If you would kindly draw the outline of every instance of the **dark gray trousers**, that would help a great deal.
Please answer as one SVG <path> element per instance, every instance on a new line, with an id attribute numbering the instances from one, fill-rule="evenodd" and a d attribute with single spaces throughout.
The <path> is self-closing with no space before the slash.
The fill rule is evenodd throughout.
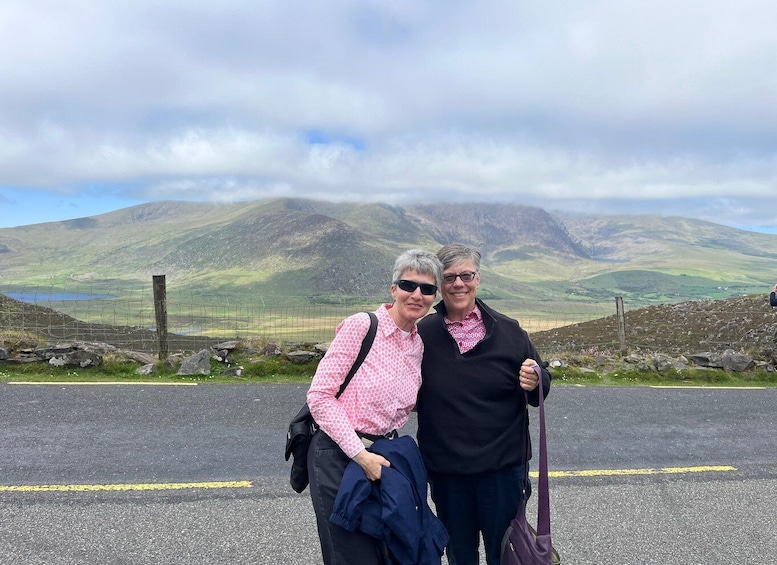
<path id="1" fill-rule="evenodd" d="M 350 460 L 331 438 L 319 429 L 313 436 L 308 452 L 308 465 L 311 499 L 316 517 L 323 558 L 325 565 L 383 565 L 382 551 L 383 545 L 377 540 L 358 531 L 351 532 L 332 523 L 329 519 L 333 509 L 336 496 L 346 467 Z"/>
<path id="2" fill-rule="evenodd" d="M 527 500 L 531 492 L 527 464 L 504 468 L 499 470 L 467 475 L 429 473 L 431 493 L 439 517 L 451 537 L 447 550 L 449 565 L 477 565 L 481 562 L 478 549 L 481 535 L 488 565 L 499 565 L 502 539 L 505 531 L 518 511 L 523 486 Z"/>

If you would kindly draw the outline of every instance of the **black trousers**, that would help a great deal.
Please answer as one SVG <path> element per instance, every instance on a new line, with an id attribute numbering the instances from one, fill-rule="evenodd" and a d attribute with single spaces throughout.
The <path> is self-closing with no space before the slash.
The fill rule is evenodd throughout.
<path id="1" fill-rule="evenodd" d="M 429 473 L 431 493 L 438 515 L 450 535 L 450 541 L 446 549 L 449 565 L 476 565 L 480 564 L 478 551 L 481 532 L 488 565 L 499 565 L 502 537 L 518 510 L 523 486 L 528 500 L 531 489 L 528 476 L 528 465 L 519 465 L 494 471 L 465 475 Z"/>
<path id="2" fill-rule="evenodd" d="M 311 498 L 317 522 L 318 533 L 325 565 L 384 565 L 384 545 L 377 540 L 358 531 L 351 532 L 330 522 L 329 517 L 333 510 L 335 500 L 346 466 L 351 461 L 333 440 L 319 429 L 313 436 L 308 452 L 308 464 Z"/>

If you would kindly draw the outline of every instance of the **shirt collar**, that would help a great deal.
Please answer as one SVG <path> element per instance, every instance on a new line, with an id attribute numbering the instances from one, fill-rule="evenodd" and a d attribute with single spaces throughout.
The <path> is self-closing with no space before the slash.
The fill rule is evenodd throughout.
<path id="1" fill-rule="evenodd" d="M 377 314 L 378 318 L 386 320 L 384 335 L 388 336 L 395 332 L 396 332 L 400 335 L 404 335 L 399 327 L 398 327 L 389 313 L 390 304 L 384 303 L 381 308 L 378 309 Z M 414 324 L 410 332 L 409 331 L 411 337 L 417 333 L 417 324 Z"/>
<path id="2" fill-rule="evenodd" d="M 476 303 L 473 309 L 460 321 L 451 321 L 446 315 L 444 318 L 446 325 L 449 326 L 457 323 L 462 324 L 467 322 L 471 320 L 482 321 L 483 318 L 480 309 Z"/>

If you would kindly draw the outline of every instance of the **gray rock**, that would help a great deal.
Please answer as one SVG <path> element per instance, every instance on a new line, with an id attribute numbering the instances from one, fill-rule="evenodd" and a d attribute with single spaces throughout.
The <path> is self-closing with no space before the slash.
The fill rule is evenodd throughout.
<path id="1" fill-rule="evenodd" d="M 170 371 L 176 370 L 181 362 L 181 357 L 177 355 L 171 355 L 165 359 L 165 367 Z"/>
<path id="2" fill-rule="evenodd" d="M 229 351 L 225 349 L 219 349 L 215 355 L 215 359 L 220 362 L 228 364 L 233 364 L 234 360 Z"/>
<path id="3" fill-rule="evenodd" d="M 76 351 L 76 346 L 68 344 L 39 347 L 34 349 L 34 353 L 39 357 L 43 359 L 49 360 L 56 356 L 63 356 Z"/>
<path id="4" fill-rule="evenodd" d="M 726 350 L 722 357 L 722 362 L 724 370 L 742 372 L 752 368 L 755 366 L 755 362 L 750 356 L 730 350 Z"/>
<path id="5" fill-rule="evenodd" d="M 210 353 L 204 349 L 183 361 L 177 372 L 178 375 L 197 375 L 195 374 L 209 375 L 211 371 L 210 362 Z"/>
<path id="6" fill-rule="evenodd" d="M 261 355 L 270 357 L 274 357 L 278 356 L 282 354 L 282 349 L 280 345 L 274 342 L 270 342 L 265 345 L 260 351 Z"/>
<path id="7" fill-rule="evenodd" d="M 688 359 L 682 355 L 676 359 L 673 363 L 673 368 L 678 371 L 684 370 L 688 367 L 689 363 Z"/>
<path id="8" fill-rule="evenodd" d="M 136 374 L 141 375 L 147 376 L 156 373 L 156 363 L 149 363 L 138 368 L 135 372 Z"/>
<path id="9" fill-rule="evenodd" d="M 655 354 L 652 359 L 654 368 L 659 372 L 664 372 L 673 368 L 673 364 L 672 360 L 669 356 L 661 354 Z"/>
<path id="10" fill-rule="evenodd" d="M 122 354 L 126 357 L 134 361 L 145 364 L 155 364 L 158 359 L 156 356 L 144 352 L 132 351 L 123 351 Z"/>
<path id="11" fill-rule="evenodd" d="M 689 360 L 699 366 L 713 368 L 723 368 L 722 356 L 713 352 L 702 352 L 689 355 Z"/>
<path id="12" fill-rule="evenodd" d="M 98 366 L 102 364 L 102 355 L 96 352 L 81 350 L 75 350 L 70 352 L 57 354 L 49 358 L 49 364 L 53 366 L 62 367 L 78 367 L 82 368 Z"/>
<path id="13" fill-rule="evenodd" d="M 288 360 L 294 363 L 302 364 L 317 360 L 321 358 L 321 354 L 315 352 L 299 350 L 294 351 L 290 352 L 285 356 Z"/>
<path id="14" fill-rule="evenodd" d="M 234 366 L 236 367 L 231 367 L 224 370 L 221 373 L 222 376 L 240 377 L 244 368 L 241 366 Z"/>
<path id="15" fill-rule="evenodd" d="M 102 354 L 109 353 L 115 353 L 120 352 L 120 349 L 112 345 L 106 343 L 100 342 L 84 342 L 80 341 L 75 344 L 77 349 L 83 349 L 89 351 L 96 351 Z"/>

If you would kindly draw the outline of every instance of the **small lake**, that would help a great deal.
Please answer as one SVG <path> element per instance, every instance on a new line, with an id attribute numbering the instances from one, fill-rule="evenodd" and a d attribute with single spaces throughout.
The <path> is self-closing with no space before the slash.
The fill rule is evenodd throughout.
<path id="1" fill-rule="evenodd" d="M 2 294 L 8 297 L 22 302 L 29 303 L 59 302 L 62 301 L 81 301 L 107 299 L 112 299 L 116 297 L 112 295 L 101 295 L 74 293 L 23 293 L 10 292 Z"/>

